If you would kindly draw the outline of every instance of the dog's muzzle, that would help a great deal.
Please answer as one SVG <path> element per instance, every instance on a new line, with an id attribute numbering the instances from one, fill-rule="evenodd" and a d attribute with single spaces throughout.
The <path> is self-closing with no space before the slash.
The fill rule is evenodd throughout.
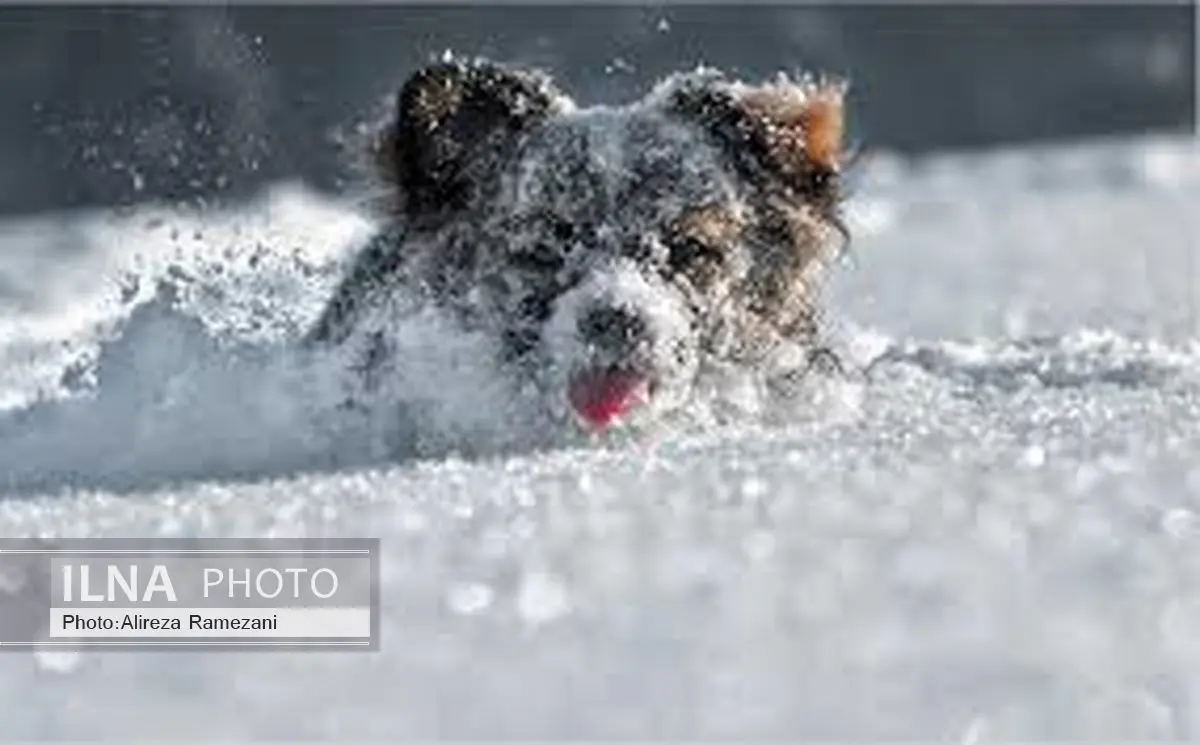
<path id="1" fill-rule="evenodd" d="M 576 323 L 576 333 L 587 351 L 586 361 L 571 374 L 567 383 L 567 398 L 572 409 L 587 427 L 594 430 L 602 430 L 630 414 L 632 410 L 648 402 L 653 384 L 647 352 L 652 342 L 650 324 L 637 310 L 618 306 L 600 305 L 591 308 L 579 316 Z"/>

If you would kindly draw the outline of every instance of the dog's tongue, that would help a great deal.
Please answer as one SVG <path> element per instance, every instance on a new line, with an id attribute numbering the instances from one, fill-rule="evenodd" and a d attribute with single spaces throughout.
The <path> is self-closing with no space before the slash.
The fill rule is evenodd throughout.
<path id="1" fill-rule="evenodd" d="M 645 400 L 646 384 L 645 377 L 632 372 L 616 371 L 602 371 L 578 374 L 570 381 L 568 394 L 569 402 L 579 416 L 592 428 L 603 429 Z"/>

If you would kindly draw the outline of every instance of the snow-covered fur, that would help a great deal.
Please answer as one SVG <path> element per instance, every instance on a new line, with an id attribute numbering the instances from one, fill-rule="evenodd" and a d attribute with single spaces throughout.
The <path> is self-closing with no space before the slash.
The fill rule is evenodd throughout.
<path id="1" fill-rule="evenodd" d="M 749 86 L 707 69 L 673 76 L 638 101 L 623 107 L 579 108 L 542 73 L 479 61 L 447 60 L 414 73 L 398 93 L 394 114 L 375 140 L 373 157 L 386 188 L 384 227 L 353 265 L 311 334 L 314 343 L 353 346 L 366 374 L 391 356 L 388 308 L 400 294 L 419 295 L 452 314 L 465 326 L 494 340 L 498 361 L 534 385 L 547 410 L 562 413 L 574 381 L 621 374 L 636 378 L 641 411 L 659 412 L 682 406 L 707 369 L 765 364 L 784 350 L 811 349 L 818 335 L 817 274 L 846 236 L 840 218 L 843 84 L 810 78 Z"/>

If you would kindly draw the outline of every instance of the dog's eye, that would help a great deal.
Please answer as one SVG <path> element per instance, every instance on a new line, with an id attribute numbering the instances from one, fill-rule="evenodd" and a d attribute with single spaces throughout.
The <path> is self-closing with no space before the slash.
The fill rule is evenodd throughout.
<path id="1" fill-rule="evenodd" d="M 685 211 L 668 229 L 666 239 L 669 251 L 668 261 L 673 271 L 694 267 L 719 265 L 725 258 L 724 248 L 736 240 L 743 230 L 743 222 L 737 214 L 720 205 L 708 205 Z"/>
<path id="2" fill-rule="evenodd" d="M 669 245 L 668 261 L 672 269 L 681 270 L 705 262 L 719 263 L 723 259 L 723 255 L 720 250 L 694 237 L 685 235 L 674 238 Z"/>

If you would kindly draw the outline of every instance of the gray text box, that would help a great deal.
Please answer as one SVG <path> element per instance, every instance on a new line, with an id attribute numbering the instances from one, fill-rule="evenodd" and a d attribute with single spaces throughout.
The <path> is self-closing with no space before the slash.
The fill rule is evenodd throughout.
<path id="1" fill-rule="evenodd" d="M 371 619 L 369 649 L 378 649 L 378 539 L 110 539 L 66 540 L 58 542 L 0 539 L 0 650 L 63 645 L 46 637 L 49 608 L 122 609 L 150 614 L 163 609 L 224 609 L 370 608 Z M 88 639 L 85 646 L 127 650 L 141 648 L 210 649 L 222 640 L 174 637 L 138 647 L 126 639 Z M 322 639 L 313 639 L 290 647 L 296 649 L 321 649 Z M 235 640 L 230 649 L 253 649 L 259 640 Z M 261 648 L 279 649 L 287 646 L 273 640 L 262 640 Z M 330 640 L 329 646 L 345 648 L 345 641 Z"/>

